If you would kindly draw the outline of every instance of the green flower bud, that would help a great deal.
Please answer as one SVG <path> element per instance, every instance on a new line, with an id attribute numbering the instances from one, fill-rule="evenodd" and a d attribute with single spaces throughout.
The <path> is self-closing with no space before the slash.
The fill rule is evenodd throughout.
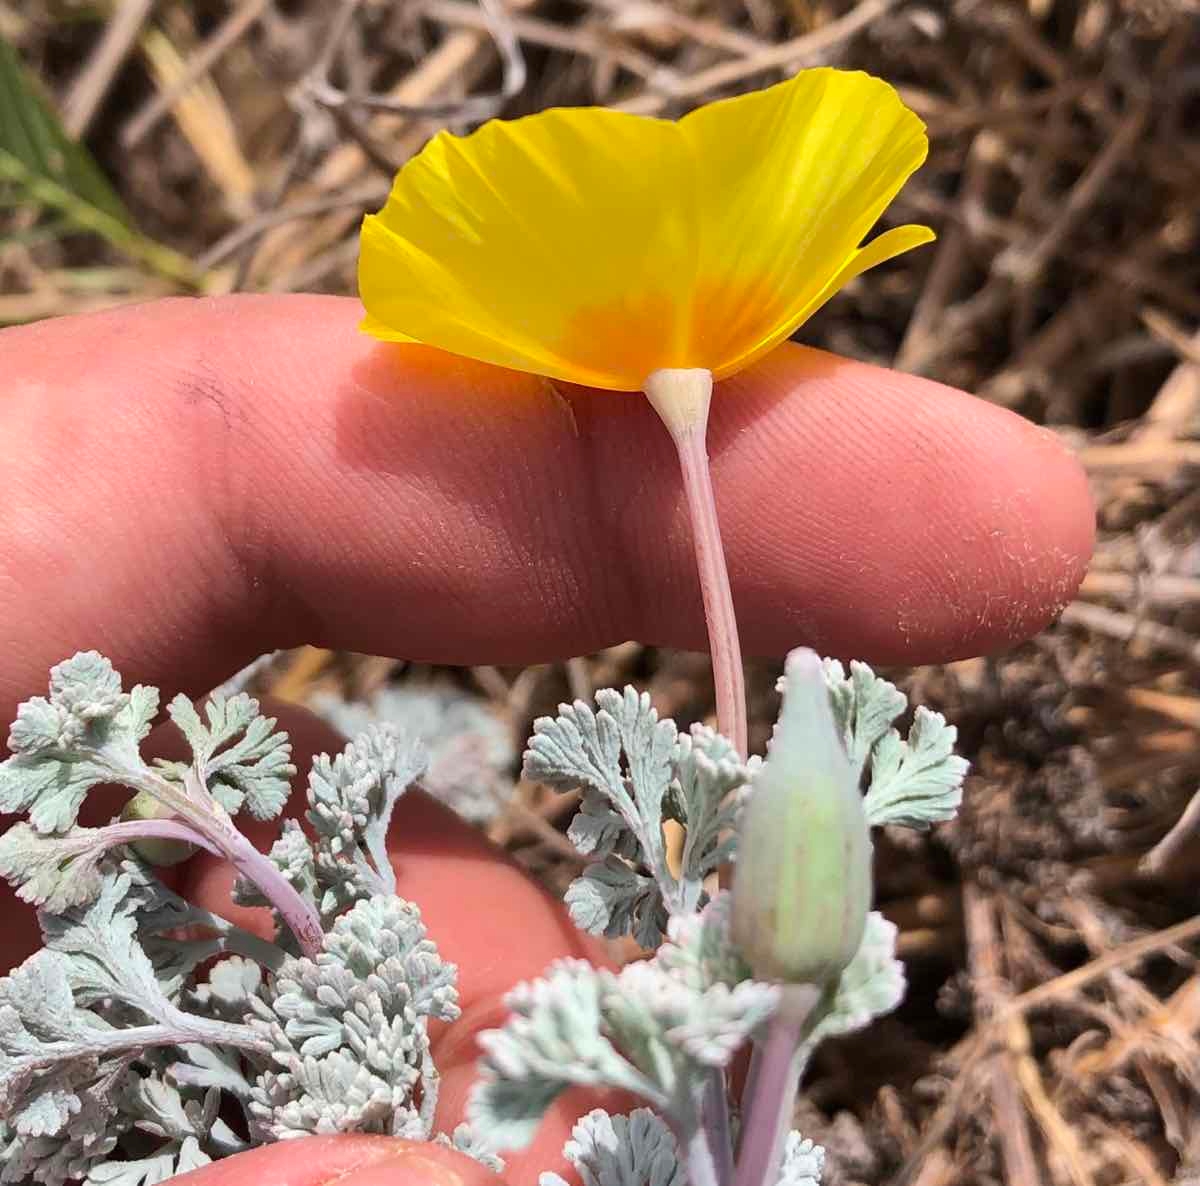
<path id="1" fill-rule="evenodd" d="M 146 838 L 131 842 L 130 847 L 144 860 L 154 867 L 167 867 L 179 864 L 190 858 L 196 850 L 195 846 L 181 840 L 157 838 Z M 123 822 L 172 818 L 173 814 L 170 809 L 165 807 L 153 796 L 143 791 L 136 794 L 127 802 L 120 817 Z"/>
<path id="2" fill-rule="evenodd" d="M 871 842 L 862 800 L 834 720 L 821 661 L 813 651 L 798 648 L 787 657 L 784 700 L 765 763 L 754 780 L 752 797 L 742 813 L 732 896 L 732 937 L 759 979 L 788 983 L 822 985 L 834 982 L 856 954 L 862 939 L 871 900 Z"/>

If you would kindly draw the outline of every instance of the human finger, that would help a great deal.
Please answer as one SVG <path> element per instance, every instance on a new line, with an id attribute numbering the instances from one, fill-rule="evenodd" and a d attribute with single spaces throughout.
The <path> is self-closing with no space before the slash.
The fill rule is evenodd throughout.
<path id="1" fill-rule="evenodd" d="M 657 644 L 702 647 L 705 633 L 680 485 L 668 438 L 640 396 L 576 390 L 414 346 L 380 345 L 356 332 L 361 307 L 350 299 L 296 296 L 171 301 L 0 332 L 1 420 L 7 495 L 0 509 L 0 611 L 6 660 L 0 678 L 0 706 L 7 712 L 43 683 L 45 668 L 80 647 L 104 650 L 127 677 L 200 692 L 264 649 L 305 641 L 436 662 L 528 662 L 587 652 L 630 637 Z M 1092 509 L 1082 471 L 1050 435 L 1013 415 L 941 385 L 790 345 L 717 388 L 709 446 L 742 635 L 749 652 L 777 654 L 799 643 L 880 662 L 929 661 L 999 649 L 1038 630 L 1074 593 L 1093 545 Z"/>

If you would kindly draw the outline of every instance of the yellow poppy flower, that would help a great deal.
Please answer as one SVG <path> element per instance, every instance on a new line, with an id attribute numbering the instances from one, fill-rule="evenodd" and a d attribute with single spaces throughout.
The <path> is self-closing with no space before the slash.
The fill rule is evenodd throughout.
<path id="1" fill-rule="evenodd" d="M 415 341 L 500 366 L 603 389 L 640 391 L 653 371 L 694 368 L 721 379 L 745 367 L 782 341 L 855 275 L 933 238 L 927 227 L 902 226 L 859 244 L 927 152 L 924 126 L 887 83 L 863 74 L 819 67 L 765 90 L 709 104 L 673 122 L 598 108 L 553 109 L 509 122 L 493 120 L 464 138 L 442 132 L 400 170 L 384 210 L 364 221 L 359 272 L 365 332 L 384 340 Z"/>
<path id="2" fill-rule="evenodd" d="M 400 170 L 385 208 L 363 224 L 359 273 L 365 332 L 385 340 L 419 342 L 484 362 L 588 386 L 645 393 L 674 439 L 680 462 L 710 642 L 719 728 L 742 754 L 746 752 L 746 715 L 740 644 L 705 444 L 712 381 L 734 374 L 777 345 L 854 276 L 934 237 L 922 226 L 902 226 L 859 244 L 928 150 L 924 126 L 886 83 L 861 73 L 812 69 L 766 90 L 707 105 L 674 122 L 595 108 L 551 110 L 510 122 L 491 121 L 464 139 L 442 132 Z"/>

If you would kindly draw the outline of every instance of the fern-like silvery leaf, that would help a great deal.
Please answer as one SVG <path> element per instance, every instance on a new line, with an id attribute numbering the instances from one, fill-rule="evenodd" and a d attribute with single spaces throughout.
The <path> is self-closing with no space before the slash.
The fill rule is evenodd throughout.
<path id="1" fill-rule="evenodd" d="M 908 706 L 905 695 L 862 662 L 851 662 L 849 676 L 839 661 L 825 660 L 824 668 L 833 710 L 855 777 L 866 782 L 864 808 L 871 826 L 899 825 L 921 830 L 953 818 L 959 806 L 968 763 L 953 752 L 958 733 L 940 714 L 918 706 L 906 739 L 892 726 Z"/>
<path id="2" fill-rule="evenodd" d="M 579 928 L 590 933 L 614 937 L 631 934 L 644 949 L 656 946 L 665 930 L 668 916 L 658 884 L 653 878 L 638 873 L 624 862 L 612 856 L 592 863 L 569 886 L 565 895 L 565 902 L 572 920 Z"/>
<path id="3" fill-rule="evenodd" d="M 114 1100 L 128 1072 L 128 1061 L 119 1060 L 101 1067 L 86 1084 L 81 1078 L 80 1089 L 67 1110 L 68 1116 L 60 1132 L 33 1135 L 22 1133 L 10 1124 L 0 1120 L 0 1182 L 22 1186 L 35 1181 L 40 1186 L 59 1186 L 84 1179 L 92 1166 L 108 1157 L 122 1132 Z"/>
<path id="4" fill-rule="evenodd" d="M 129 873 L 107 876 L 96 900 L 88 905 L 55 915 L 42 914 L 41 921 L 46 948 L 68 957 L 69 979 L 76 1001 L 85 1006 L 108 1000 L 121 1001 L 151 1018 L 160 1018 L 173 1014 L 163 985 L 137 937 L 137 914 L 143 902 L 132 890 Z"/>
<path id="5" fill-rule="evenodd" d="M 679 734 L 671 720 L 659 721 L 648 696 L 627 687 L 622 695 L 608 689 L 597 694 L 595 710 L 582 702 L 561 706 L 558 717 L 539 719 L 525 756 L 525 776 L 560 790 L 583 787 L 582 803 L 567 832 L 579 852 L 594 859 L 567 891 L 566 899 L 573 921 L 587 932 L 613 937 L 631 934 L 644 948 L 656 948 L 663 938 L 667 918 L 691 914 L 703 902 L 705 877 L 734 855 L 733 831 L 743 789 L 753 767 L 742 760 L 727 740 L 709 728 L 697 725 L 687 734 Z M 686 837 L 678 876 L 672 873 L 665 860 L 663 821 L 666 817 L 684 825 Z"/>
<path id="6" fill-rule="evenodd" d="M 659 880 L 666 864 L 662 834 L 663 801 L 671 781 L 671 762 L 678 734 L 672 721 L 660 721 L 648 695 L 627 687 L 622 694 L 608 688 L 596 694 L 596 710 L 578 700 L 572 705 L 560 705 L 558 717 L 537 719 L 524 763 L 526 777 L 562 791 L 584 787 L 604 797 L 639 844 L 641 860 Z"/>
<path id="7" fill-rule="evenodd" d="M 490 1142 L 480 1135 L 470 1124 L 464 1122 L 457 1125 L 452 1134 L 439 1133 L 435 1135 L 434 1142 L 454 1149 L 477 1161 L 495 1173 L 502 1174 L 505 1168 L 505 1161 L 493 1151 Z"/>
<path id="8" fill-rule="evenodd" d="M 663 1120 L 650 1110 L 642 1108 L 625 1115 L 612 1116 L 602 1110 L 593 1110 L 577 1122 L 564 1149 L 565 1156 L 576 1169 L 584 1186 L 684 1186 L 686 1176 L 675 1138 Z M 539 1186 L 567 1186 L 558 1174 L 546 1173 L 539 1178 Z"/>
<path id="9" fill-rule="evenodd" d="M 700 913 L 672 918 L 668 930 L 668 941 L 661 946 L 655 956 L 655 961 L 683 986 L 694 992 L 702 992 L 719 983 L 731 987 L 753 978 L 752 970 L 734 943 L 730 932 L 732 899 L 730 891 L 722 891 L 716 895 Z"/>
<path id="10" fill-rule="evenodd" d="M 689 1081 L 698 1079 L 694 1065 L 722 1068 L 728 1065 L 739 1049 L 764 1026 L 779 1005 L 779 986 L 747 980 L 732 986 L 717 982 L 700 991 L 688 989 L 655 959 L 628 964 L 617 977 L 606 982 L 603 1003 L 605 1020 L 619 1048 L 649 1076 L 655 1075 L 663 1091 L 677 1097 Z M 673 1065 L 669 1073 L 662 1072 L 669 1063 Z"/>
<path id="11" fill-rule="evenodd" d="M 99 893 L 103 883 L 102 862 L 108 850 L 104 842 L 103 830 L 75 827 L 63 835 L 41 834 L 22 821 L 0 836 L 0 873 L 14 888 L 19 898 L 52 914 L 93 901 Z"/>
<path id="12" fill-rule="evenodd" d="M 213 1088 L 206 1089 L 200 1099 L 186 1098 L 178 1086 L 155 1072 L 149 1072 L 133 1079 L 122 1100 L 122 1110 L 135 1119 L 138 1130 L 153 1136 L 170 1140 L 196 1139 L 205 1141 L 218 1116 L 220 1105 L 220 1093 Z"/>
<path id="13" fill-rule="evenodd" d="M 581 960 L 561 960 L 552 965 L 542 979 L 517 985 L 505 999 L 511 1015 L 503 1028 L 480 1034 L 481 1076 L 468 1105 L 468 1120 L 500 1149 L 523 1149 L 532 1140 L 546 1110 L 561 1093 L 575 1085 L 619 1088 L 663 1104 L 668 1102 L 653 1081 L 631 1064 L 607 1037 L 602 1001 L 606 975 Z"/>
<path id="14" fill-rule="evenodd" d="M 64 1129 L 71 1114 L 78 1109 L 78 1093 L 86 1088 L 98 1069 L 97 1059 L 87 1043 L 95 1035 L 89 1017 L 76 1006 L 69 978 L 70 960 L 60 954 L 41 950 L 0 981 L 0 1115 L 5 1116 L 21 1136 L 56 1135 Z M 50 1101 L 53 1111 L 47 1111 L 42 1095 Z"/>
<path id="15" fill-rule="evenodd" d="M 877 912 L 870 912 L 859 951 L 842 974 L 830 1006 L 813 1029 L 807 1044 L 811 1050 L 824 1038 L 849 1033 L 864 1028 L 875 1019 L 896 1009 L 904 997 L 905 979 L 903 965 L 895 957 L 897 927 Z"/>
<path id="16" fill-rule="evenodd" d="M 325 953 L 318 958 L 321 963 L 339 963 L 365 984 L 373 977 L 384 977 L 391 983 L 404 983 L 409 995 L 410 1006 L 417 1016 L 448 1022 L 458 1019 L 457 967 L 441 959 L 435 943 L 428 937 L 417 906 L 403 899 L 394 896 L 374 898 L 360 903 L 336 920 L 325 939 Z"/>
<path id="17" fill-rule="evenodd" d="M 357 897 L 394 894 L 395 878 L 387 851 L 387 834 L 395 803 L 427 769 L 428 756 L 424 746 L 391 727 L 370 727 L 334 758 L 324 755 L 315 759 L 309 776 L 307 817 L 317 836 L 317 875 L 325 890 L 335 899 L 321 908 L 329 913 Z"/>
<path id="18" fill-rule="evenodd" d="M 155 1186 L 170 1179 L 209 1164 L 212 1159 L 203 1149 L 195 1137 L 187 1137 L 179 1141 L 171 1142 L 149 1157 L 126 1161 L 116 1160 L 102 1161 L 92 1166 L 84 1180 L 87 1186 Z"/>
<path id="19" fill-rule="evenodd" d="M 613 807 L 609 798 L 599 791 L 587 787 L 582 797 L 579 809 L 568 827 L 568 837 L 582 855 L 602 859 L 615 853 L 627 857 L 637 857 L 639 850 L 638 843 L 634 835 L 627 827 L 623 818 Z"/>
<path id="20" fill-rule="evenodd" d="M 288 959 L 261 999 L 251 999 L 252 1026 L 272 1047 L 272 1062 L 252 1086 L 248 1107 L 259 1128 L 274 1139 L 344 1131 L 371 1132 L 422 1140 L 430 1136 L 438 1084 L 429 1045 L 427 1019 L 454 1020 L 458 1015 L 454 965 L 444 964 L 426 935 L 416 908 L 400 899 L 380 897 L 361 902 L 334 923 L 318 959 Z"/>
<path id="21" fill-rule="evenodd" d="M 138 748 L 157 712 L 158 698 L 154 689 L 137 686 L 128 693 L 122 692 L 120 678 L 109 661 L 95 652 L 81 652 L 51 669 L 49 697 L 35 697 L 21 705 L 9 736 L 10 757 L 0 764 L 0 813 L 28 812 L 31 825 L 40 833 L 64 833 L 76 824 L 79 809 L 91 787 L 106 781 L 122 781 L 123 773 L 143 767 Z"/>
<path id="22" fill-rule="evenodd" d="M 749 780 L 750 770 L 729 741 L 709 727 L 694 724 L 689 733 L 679 735 L 673 757 L 672 814 L 686 829 L 681 862 L 681 891 L 672 913 L 687 914 L 694 910 L 702 892 L 703 879 L 732 855 L 733 843 L 725 839 L 733 827 L 740 804 L 737 793 Z"/>
<path id="23" fill-rule="evenodd" d="M 376 725 L 391 726 L 410 737 L 420 738 L 429 755 L 428 769 L 422 777 L 422 788 L 472 823 L 483 823 L 493 819 L 514 790 L 511 768 L 516 756 L 509 727 L 480 699 L 449 686 L 383 687 L 365 701 L 347 702 L 335 696 L 320 693 L 312 698 L 310 706 L 350 739 Z"/>
<path id="24" fill-rule="evenodd" d="M 871 755 L 870 781 L 864 805 L 870 823 L 874 826 L 893 824 L 922 829 L 954 818 L 962 798 L 962 786 L 968 767 L 967 761 L 953 752 L 958 730 L 947 723 L 942 715 L 919 705 L 905 741 L 893 729 L 881 739 Z"/>
<path id="25" fill-rule="evenodd" d="M 252 1008 L 252 1001 L 262 997 L 264 986 L 263 970 L 258 963 L 240 956 L 231 956 L 214 962 L 208 971 L 206 979 L 195 985 L 187 994 L 189 1002 L 207 1015 L 241 1021 Z"/>
<path id="26" fill-rule="evenodd" d="M 242 692 L 229 697 L 214 693 L 203 705 L 203 719 L 187 696 L 179 695 L 167 706 L 171 718 L 187 739 L 193 754 L 193 764 L 218 802 L 232 815 L 245 807 L 255 819 L 266 820 L 278 816 L 287 801 L 295 768 L 291 763 L 291 746 L 286 734 L 275 729 L 276 719 L 261 716 L 258 702 Z M 178 776 L 179 764 L 163 763 Z"/>
<path id="27" fill-rule="evenodd" d="M 561 1092 L 574 1085 L 615 1088 L 641 1096 L 684 1131 L 699 1123 L 697 1089 L 711 1068 L 724 1068 L 749 1038 L 759 1033 L 778 1005 L 779 987 L 744 979 L 729 985 L 709 973 L 723 964 L 717 958 L 705 962 L 694 949 L 686 953 L 667 943 L 653 960 L 630 964 L 617 975 L 571 959 L 554 964 L 543 979 L 518 986 L 505 1001 L 512 1012 L 504 1028 L 480 1035 L 482 1076 L 468 1108 L 473 1122 L 502 1148 L 522 1147 L 531 1140 L 544 1111 Z M 698 934 L 687 939 L 699 946 Z"/>
<path id="28" fill-rule="evenodd" d="M 835 660 L 824 660 L 824 670 L 835 721 L 840 730 L 855 779 L 860 779 L 873 748 L 888 732 L 907 706 L 907 699 L 892 683 L 876 675 L 868 665 L 857 661 L 851 662 L 848 677 L 841 663 Z"/>
<path id="29" fill-rule="evenodd" d="M 799 1132 L 792 1130 L 785 1139 L 784 1151 L 777 1182 L 779 1186 L 820 1186 L 825 1163 L 825 1150 L 810 1139 L 803 1138 Z"/>

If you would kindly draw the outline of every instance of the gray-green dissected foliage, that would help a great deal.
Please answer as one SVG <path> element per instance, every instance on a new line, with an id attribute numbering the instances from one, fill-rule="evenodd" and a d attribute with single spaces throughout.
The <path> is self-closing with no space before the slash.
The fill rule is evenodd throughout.
<path id="1" fill-rule="evenodd" d="M 525 775 L 558 789 L 584 791 L 568 835 L 588 862 L 566 896 L 571 916 L 585 931 L 633 936 L 653 954 L 617 972 L 566 959 L 509 993 L 507 1024 L 481 1036 L 480 1079 L 469 1103 L 469 1122 L 447 1135 L 432 1131 L 439 1085 L 428 1025 L 457 1018 L 456 968 L 441 959 L 416 906 L 398 897 L 386 841 L 398 800 L 456 750 L 444 734 L 429 749 L 409 730 L 373 723 L 336 756 L 317 757 L 307 779 L 305 821 L 285 820 L 268 855 L 252 849 L 233 823 L 238 812 L 269 820 L 283 811 L 294 773 L 287 739 L 243 691 L 215 694 L 199 708 L 180 696 L 166 710 L 191 750 L 188 762 L 147 763 L 140 750 L 160 703 L 154 688 L 124 689 L 111 663 L 89 651 L 54 668 L 48 695 L 22 704 L 0 772 L 0 809 L 28 816 L 0 837 L 0 872 L 38 912 L 45 946 L 0 983 L 0 1182 L 148 1186 L 261 1143 L 319 1133 L 365 1132 L 436 1140 L 500 1169 L 495 1151 L 526 1145 L 554 1100 L 574 1085 L 621 1089 L 647 1104 L 622 1117 L 594 1110 L 578 1122 L 564 1151 L 586 1186 L 728 1186 L 727 1172 L 693 1179 L 695 1137 L 722 1141 L 712 1106 L 727 1112 L 726 1071 L 740 1051 L 762 1039 L 784 1005 L 784 986 L 756 980 L 731 935 L 731 895 L 713 890 L 716 870 L 736 858 L 738 814 L 752 796 L 760 759 L 744 760 L 712 729 L 660 720 L 644 693 L 605 691 L 538 721 L 525 758 Z M 925 827 L 954 815 L 966 765 L 953 754 L 954 729 L 919 707 L 905 738 L 894 727 L 905 697 L 863 665 L 825 664 L 831 706 L 871 823 Z M 871 913 L 858 952 L 835 984 L 826 985 L 797 1049 L 797 1075 L 819 1041 L 860 1028 L 898 1005 L 905 987 L 892 924 Z M 275 941 L 267 941 L 168 889 L 142 855 L 147 839 L 183 841 L 229 859 L 239 871 L 235 900 L 275 911 Z M 90 790 L 101 783 L 123 786 L 155 806 L 148 817 L 83 827 L 77 818 Z M 776 1186 L 819 1186 L 824 1152 L 794 1131 L 785 1137 Z M 683 851 L 669 857 L 664 823 L 683 824 Z M 548 1173 L 540 1186 L 565 1186 Z"/>
<path id="2" fill-rule="evenodd" d="M 779 986 L 757 982 L 731 939 L 729 894 L 708 898 L 711 875 L 722 863 L 735 860 L 738 812 L 753 797 L 757 759 L 743 762 L 722 737 L 699 725 L 686 734 L 658 719 L 645 694 L 600 692 L 593 707 L 580 702 L 561 706 L 557 717 L 538 720 L 525 758 L 524 775 L 561 791 L 583 789 L 583 799 L 568 834 L 588 863 L 566 895 L 573 919 L 586 930 L 608 936 L 631 935 L 655 954 L 614 974 L 569 960 L 510 993 L 508 1024 L 482 1036 L 482 1078 L 471 1100 L 471 1120 L 504 1147 L 529 1143 L 548 1105 L 571 1085 L 597 1085 L 632 1092 L 654 1108 L 623 1119 L 594 1112 L 579 1125 L 567 1152 L 586 1182 L 614 1186 L 668 1182 L 678 1155 L 673 1134 L 693 1135 L 705 1129 L 705 1085 L 722 1084 L 722 1072 L 740 1048 L 759 1039 L 783 1000 Z M 836 728 L 864 794 L 868 823 L 925 827 L 954 816 L 967 764 L 953 754 L 954 730 L 937 714 L 918 708 L 906 739 L 892 727 L 907 705 L 903 694 L 864 665 L 826 662 L 823 668 Z M 858 951 L 835 984 L 823 989 L 797 1050 L 797 1074 L 821 1040 L 861 1028 L 898 1005 L 904 993 L 903 968 L 895 958 L 896 929 L 877 913 L 871 913 Z M 819 1180 L 824 1154 L 794 1133 L 787 1139 L 779 1172 L 781 1186 L 811 1186 Z M 676 867 L 668 863 L 663 825 L 669 818 L 685 824 L 687 839 Z M 714 1180 L 724 1181 L 717 1156 Z"/>
<path id="3" fill-rule="evenodd" d="M 565 897 L 573 920 L 584 930 L 613 937 L 630 933 L 645 947 L 654 947 L 664 934 L 668 917 L 690 913 L 702 905 L 704 879 L 729 858 L 737 805 L 736 791 L 747 782 L 750 771 L 726 739 L 703 725 L 681 734 L 670 720 L 660 720 L 647 695 L 626 687 L 623 694 L 608 689 L 597 694 L 595 709 L 581 702 L 561 706 L 558 717 L 538 719 L 525 756 L 524 776 L 561 791 L 583 789 L 582 804 L 567 834 L 589 863 Z M 665 820 L 677 820 L 688 829 L 680 870 L 673 872 L 668 863 L 663 828 Z"/>
<path id="4" fill-rule="evenodd" d="M 538 719 L 524 759 L 524 776 L 561 791 L 581 789 L 584 796 L 567 834 L 588 863 L 566 894 L 573 921 L 587 932 L 613 937 L 631 933 L 643 947 L 654 948 L 665 933 L 667 917 L 687 914 L 705 903 L 704 879 L 723 863 L 736 858 L 736 814 L 749 795 L 758 758 L 743 762 L 725 739 L 703 725 L 681 733 L 671 721 L 660 721 L 647 696 L 627 687 L 622 695 L 610 689 L 597 694 L 595 708 L 580 702 L 561 706 L 557 717 Z M 941 715 L 918 706 L 906 739 L 892 726 L 908 706 L 903 693 L 864 664 L 851 662 L 849 676 L 839 662 L 826 660 L 824 666 L 832 708 L 855 776 L 865 784 L 864 808 L 871 826 L 895 824 L 921 829 L 952 818 L 960 802 L 967 763 L 953 752 L 957 732 Z M 688 829 L 679 872 L 672 872 L 666 861 L 663 822 L 676 819 Z"/>
<path id="5" fill-rule="evenodd" d="M 395 892 L 395 876 L 387 852 L 387 836 L 395 804 L 427 769 L 428 756 L 422 743 L 389 727 L 371 726 L 336 756 L 320 755 L 314 761 L 308 778 L 306 819 L 315 841 L 294 821 L 287 821 L 269 856 L 296 890 L 317 909 L 326 925 L 354 903 Z M 255 886 L 243 879 L 237 886 L 235 896 L 242 905 L 266 905 L 266 901 Z"/>
<path id="6" fill-rule="evenodd" d="M 428 767 L 421 780 L 422 788 L 470 822 L 482 824 L 494 818 L 513 793 L 512 767 L 517 756 L 508 726 L 478 698 L 447 686 L 436 685 L 429 687 L 383 687 L 364 702 L 350 702 L 326 693 L 316 694 L 309 705 L 348 738 L 358 736 L 373 726 L 392 726 L 408 736 L 419 737 L 429 753 Z"/>
<path id="7" fill-rule="evenodd" d="M 146 1186 L 265 1141 L 322 1132 L 369 1132 L 431 1138 L 438 1079 L 429 1047 L 428 1022 L 457 1017 L 456 968 L 441 959 L 414 905 L 397 897 L 385 839 L 394 804 L 425 766 L 421 747 L 390 730 L 372 730 L 336 757 L 316 760 L 308 786 L 312 840 L 294 823 L 286 825 L 270 859 L 249 849 L 231 820 L 241 810 L 261 819 L 279 815 L 290 793 L 290 745 L 247 694 L 215 695 L 199 710 L 181 696 L 167 710 L 192 752 L 189 762 L 148 764 L 140 752 L 159 703 L 155 689 L 125 690 L 108 660 L 87 652 L 54 668 L 48 693 L 21 706 L 0 771 L 0 808 L 29 815 L 0 838 L 0 871 L 38 911 L 45 947 L 0 981 L 0 1182 L 58 1184 L 75 1179 L 110 1186 Z M 279 908 L 279 943 L 269 943 L 173 893 L 131 847 L 165 826 L 236 863 L 245 896 Z M 77 816 L 89 790 L 113 782 L 154 801 L 157 817 L 82 828 Z M 303 954 L 283 918 L 296 916 L 297 902 L 325 921 L 319 949 Z M 474 1133 L 462 1127 L 445 1141 L 494 1165 L 498 1163 Z"/>
<path id="8" fill-rule="evenodd" d="M 825 660 L 825 672 L 835 716 L 857 777 L 865 778 L 865 808 L 872 827 L 894 824 L 922 830 L 953 818 L 960 804 L 968 762 L 953 752 L 958 732 L 940 714 L 918 705 L 905 738 L 892 726 L 908 707 L 905 695 L 862 663 L 851 662 L 849 675 L 838 661 Z"/>
<path id="9" fill-rule="evenodd" d="M 458 1017 L 455 966 L 443 963 L 426 934 L 416 907 L 392 895 L 361 900 L 332 923 L 323 953 L 315 960 L 292 957 L 278 970 L 267 994 L 247 987 L 246 1002 L 251 1011 L 250 1026 L 271 1049 L 270 1062 L 249 1088 L 249 1114 L 271 1139 L 284 1139 L 316 1133 L 369 1132 L 420 1139 L 430 1136 L 438 1092 L 427 1028 L 429 1019 L 451 1021 Z"/>
<path id="10" fill-rule="evenodd" d="M 272 820 L 282 811 L 290 792 L 290 781 L 296 770 L 290 761 L 290 745 L 285 734 L 275 731 L 276 720 L 260 716 L 257 700 L 241 692 L 228 698 L 218 693 L 210 697 L 203 706 L 203 718 L 188 697 L 177 696 L 166 710 L 187 741 L 193 755 L 191 764 L 160 762 L 159 766 L 182 782 L 190 764 L 198 768 L 209 791 L 227 812 L 235 816 L 244 806 L 255 819 Z"/>

